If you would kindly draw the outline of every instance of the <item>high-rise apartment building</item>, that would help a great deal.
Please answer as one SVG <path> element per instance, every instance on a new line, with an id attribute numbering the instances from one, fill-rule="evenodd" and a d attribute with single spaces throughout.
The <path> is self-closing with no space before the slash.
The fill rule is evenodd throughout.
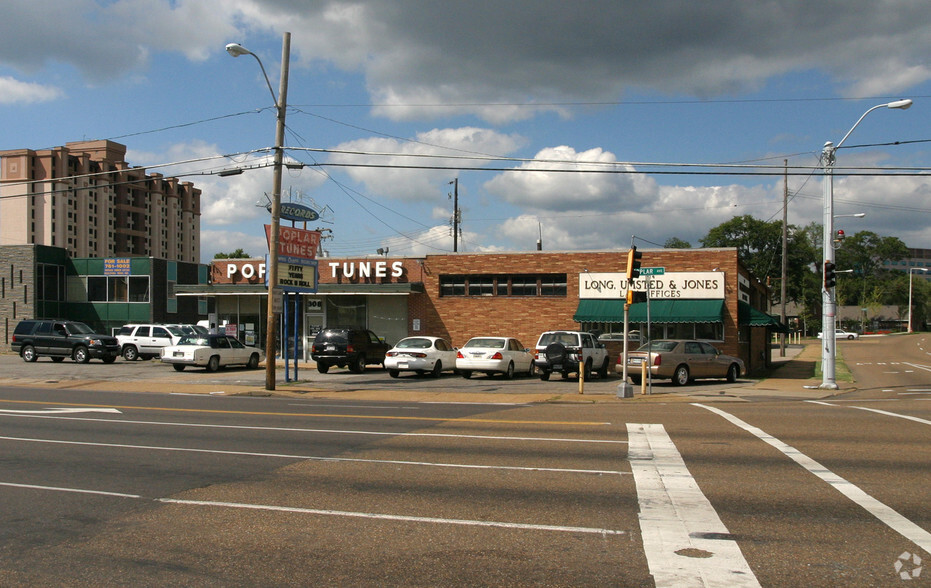
<path id="1" fill-rule="evenodd" d="M 0 245 L 43 245 L 64 248 L 72 258 L 151 257 L 191 263 L 200 263 L 200 191 L 190 183 L 156 173 L 146 174 L 145 168 L 131 166 L 124 161 L 127 146 L 106 140 L 67 143 L 64 147 L 41 150 L 24 149 L 0 151 Z"/>

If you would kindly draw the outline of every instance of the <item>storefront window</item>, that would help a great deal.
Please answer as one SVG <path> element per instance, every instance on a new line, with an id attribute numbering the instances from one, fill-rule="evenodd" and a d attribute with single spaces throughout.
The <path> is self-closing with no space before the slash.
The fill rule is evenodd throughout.
<path id="1" fill-rule="evenodd" d="M 328 326 L 366 326 L 366 300 L 364 296 L 346 295 L 348 296 L 330 296 L 326 297 L 326 320 Z"/>

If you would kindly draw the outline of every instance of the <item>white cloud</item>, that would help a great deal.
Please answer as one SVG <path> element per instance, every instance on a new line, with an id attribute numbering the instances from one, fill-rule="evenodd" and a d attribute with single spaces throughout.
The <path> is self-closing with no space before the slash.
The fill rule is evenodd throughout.
<path id="1" fill-rule="evenodd" d="M 61 89 L 56 87 L 34 83 L 20 81 L 10 76 L 0 77 L 0 104 L 32 103 L 52 101 L 60 98 L 64 95 Z"/>
<path id="2" fill-rule="evenodd" d="M 435 200 L 445 196 L 449 181 L 457 174 L 456 167 L 472 167 L 485 163 L 477 160 L 455 158 L 476 155 L 502 156 L 513 152 L 523 141 L 517 135 L 507 135 L 492 130 L 469 127 L 453 129 L 435 129 L 417 134 L 414 140 L 410 141 L 379 137 L 356 140 L 338 145 L 333 149 L 369 153 L 382 153 L 387 155 L 367 155 L 331 154 L 330 161 L 336 163 L 369 163 L 387 167 L 370 167 L 345 168 L 346 173 L 355 180 L 364 183 L 368 192 L 408 202 Z M 454 169 L 406 169 L 389 166 L 434 166 Z"/>

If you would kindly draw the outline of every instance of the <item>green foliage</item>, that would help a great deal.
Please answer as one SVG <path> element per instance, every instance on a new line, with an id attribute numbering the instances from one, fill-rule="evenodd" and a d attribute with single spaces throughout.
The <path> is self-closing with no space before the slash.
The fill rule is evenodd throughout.
<path id="1" fill-rule="evenodd" d="M 688 249 L 692 248 L 692 244 L 676 237 L 672 237 L 667 239 L 664 245 L 664 248 L 671 249 Z"/>
<path id="2" fill-rule="evenodd" d="M 252 257 L 241 248 L 239 248 L 234 251 L 229 253 L 219 252 L 215 253 L 214 259 L 247 259 Z"/>

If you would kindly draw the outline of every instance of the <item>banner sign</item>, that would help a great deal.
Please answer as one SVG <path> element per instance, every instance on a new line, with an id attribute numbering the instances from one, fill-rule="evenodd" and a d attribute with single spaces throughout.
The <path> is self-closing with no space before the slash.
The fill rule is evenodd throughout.
<path id="1" fill-rule="evenodd" d="M 104 275 L 111 276 L 127 276 L 131 275 L 131 258 L 106 258 L 103 260 L 104 266 Z"/>
<path id="2" fill-rule="evenodd" d="M 279 214 L 280 218 L 299 222 L 314 221 L 319 220 L 319 214 L 316 210 L 301 204 L 290 202 L 282 202 L 280 206 Z M 271 205 L 269 204 L 266 208 L 271 212 Z"/>
<path id="3" fill-rule="evenodd" d="M 670 272 L 661 275 L 641 276 L 633 281 L 632 287 L 634 291 L 643 292 L 649 291 L 650 299 L 725 299 L 724 272 Z M 625 298 L 629 287 L 625 273 L 579 273 L 579 299 L 610 299 Z"/>
<path id="4" fill-rule="evenodd" d="M 310 260 L 315 259 L 320 242 L 321 232 L 282 226 L 279 229 L 279 238 L 278 255 L 279 263 L 300 263 L 300 260 Z M 271 250 L 271 225 L 265 225 L 267 240 Z"/>

